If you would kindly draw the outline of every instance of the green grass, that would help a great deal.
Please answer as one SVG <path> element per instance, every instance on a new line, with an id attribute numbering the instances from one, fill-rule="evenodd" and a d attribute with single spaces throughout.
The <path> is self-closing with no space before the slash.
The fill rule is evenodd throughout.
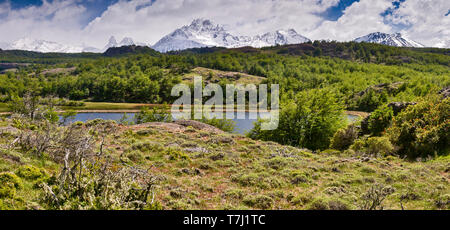
<path id="1" fill-rule="evenodd" d="M 305 150 L 269 142 L 252 140 L 239 135 L 209 133 L 190 127 L 178 129 L 172 125 L 150 125 L 143 126 L 124 127 L 106 140 L 104 148 L 113 157 L 129 164 L 148 169 L 154 175 L 163 178 L 159 183 L 155 199 L 166 209 L 337 209 L 360 209 L 364 200 L 363 195 L 375 185 L 380 184 L 395 190 L 382 204 L 385 209 L 435 209 L 446 209 L 450 208 L 446 203 L 450 196 L 449 173 L 450 156 L 441 157 L 425 162 L 411 162 L 395 157 L 366 157 L 351 152 L 327 151 L 312 153 Z M 40 159 L 32 156 L 18 148 L 0 152 L 0 172 L 11 172 L 16 173 L 23 164 L 29 164 L 46 170 L 48 174 L 55 175 L 61 166 L 46 159 Z M 15 204 L 11 209 L 26 209 L 32 207 L 39 207 L 42 189 L 31 186 L 32 181 L 24 180 L 25 188 L 18 191 Z M 10 143 L 13 137 L 0 137 L 0 144 Z M 17 157 L 21 162 L 14 161 Z"/>
<path id="2" fill-rule="evenodd" d="M 139 110 L 143 107 L 160 107 L 164 105 L 151 104 L 135 103 L 123 103 L 101 102 L 84 102 L 84 106 L 64 106 L 58 107 L 62 110 L 82 110 L 93 111 L 97 110 L 102 111 L 107 111 L 128 110 Z M 10 112 L 7 103 L 0 103 L 0 112 Z M 213 107 L 216 108 L 216 107 L 221 108 L 218 106 Z M 234 107 L 237 108 L 236 104 Z M 248 105 L 247 108 L 248 110 Z"/>
<path id="3" fill-rule="evenodd" d="M 119 103 L 99 102 L 85 102 L 85 106 L 75 106 L 77 107 L 69 106 L 65 106 L 61 107 L 61 109 L 66 110 L 70 109 L 75 110 L 139 110 L 143 107 L 148 106 L 157 106 L 155 105 L 146 104 L 128 103 Z"/>
<path id="4" fill-rule="evenodd" d="M 156 106 L 154 105 L 141 104 L 133 103 L 120 103 L 98 102 L 83 102 L 86 104 L 83 106 L 61 106 L 60 109 L 65 110 L 118 110 L 140 110 L 142 107 L 147 106 Z M 0 103 L 0 112 L 10 112 L 6 103 Z"/>
<path id="5" fill-rule="evenodd" d="M 7 103 L 0 103 L 0 112 L 8 112 L 9 110 Z"/>

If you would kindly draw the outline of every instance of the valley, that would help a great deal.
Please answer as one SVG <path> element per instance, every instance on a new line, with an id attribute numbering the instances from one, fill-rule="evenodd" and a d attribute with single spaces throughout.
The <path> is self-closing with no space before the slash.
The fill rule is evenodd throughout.
<path id="1" fill-rule="evenodd" d="M 197 210 L 280 210 L 388 210 L 448 210 L 450 203 L 449 112 L 450 58 L 448 49 L 394 47 L 372 43 L 315 41 L 301 44 L 290 44 L 259 48 L 196 48 L 166 53 L 135 45 L 109 48 L 103 53 L 46 53 L 4 50 L 0 51 L 0 61 L 15 69 L 0 74 L 0 169 L 0 209 L 69 210 L 78 209 Z M 229 84 L 278 84 L 280 89 L 279 127 L 274 130 L 262 130 L 262 120 L 237 120 L 217 119 L 175 120 L 167 109 L 178 98 L 171 96 L 171 90 L 176 84 L 184 83 L 192 90 L 194 76 L 202 76 L 205 83 L 213 83 L 223 87 Z M 247 132 L 235 132 L 243 126 Z"/>
<path id="2" fill-rule="evenodd" d="M 366 206 L 363 196 L 369 196 L 371 187 L 390 192 L 383 204 L 384 209 L 431 209 L 446 208 L 448 189 L 448 173 L 449 157 L 442 157 L 426 162 L 408 162 L 395 157 L 369 157 L 333 151 L 312 152 L 305 149 L 284 146 L 271 142 L 256 141 L 239 135 L 224 133 L 217 129 L 197 128 L 193 125 L 187 126 L 174 124 L 155 123 L 128 127 L 122 125 L 104 144 L 104 149 L 117 160 L 117 164 L 125 164 L 148 169 L 150 173 L 158 178 L 158 184 L 155 188 L 153 208 L 162 209 L 225 209 L 229 210 L 238 209 L 331 209 L 335 210 L 348 209 L 362 209 Z M 39 180 L 56 173 L 59 169 L 59 165 L 47 158 L 42 159 L 28 154 L 22 154 L 17 150 L 9 150 L 0 154 L 0 168 L 4 171 L 17 172 L 32 166 L 33 173 L 45 170 L 45 174 L 38 174 L 21 180 L 24 186 L 16 191 L 15 197 L 21 200 L 3 200 L 3 208 L 26 209 L 45 209 L 53 207 L 39 200 L 46 194 L 40 189 L 35 187 Z M 66 200 L 66 208 L 76 205 L 76 201 Z M 6 145 L 10 139 L 2 138 L 2 145 Z"/>

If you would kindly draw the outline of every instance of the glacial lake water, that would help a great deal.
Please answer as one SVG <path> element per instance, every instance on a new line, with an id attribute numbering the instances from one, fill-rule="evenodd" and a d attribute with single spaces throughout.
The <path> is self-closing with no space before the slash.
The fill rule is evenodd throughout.
<path id="1" fill-rule="evenodd" d="M 75 122 L 80 121 L 85 122 L 91 120 L 97 119 L 110 120 L 118 121 L 122 118 L 125 113 L 120 112 L 113 113 L 78 113 L 75 117 L 71 122 Z M 251 119 L 248 112 L 246 112 L 246 119 L 237 119 L 236 116 L 233 120 L 236 124 L 234 132 L 240 134 L 244 134 L 253 129 L 254 123 L 258 119 Z M 128 117 L 127 121 L 134 122 L 135 113 L 126 113 Z M 347 119 L 351 122 L 356 121 L 360 116 L 347 115 Z"/>

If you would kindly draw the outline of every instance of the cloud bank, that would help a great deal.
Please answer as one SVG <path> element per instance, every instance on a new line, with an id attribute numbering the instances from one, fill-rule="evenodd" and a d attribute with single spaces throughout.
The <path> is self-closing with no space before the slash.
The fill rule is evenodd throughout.
<path id="1" fill-rule="evenodd" d="M 217 23 L 226 25 L 232 32 L 244 35 L 253 35 L 280 29 L 294 28 L 299 33 L 312 39 L 328 39 L 342 41 L 347 41 L 377 31 L 390 33 L 395 32 L 400 32 L 425 45 L 432 46 L 448 43 L 450 32 L 450 1 L 446 0 L 361 0 L 355 2 L 344 10 L 342 16 L 335 21 L 327 20 L 324 14 L 331 7 L 336 6 L 340 0 L 189 0 L 134 0 L 130 1 L 122 0 L 110 5 L 103 13 L 86 24 L 86 20 L 89 10 L 83 0 L 56 0 L 50 1 L 44 0 L 42 5 L 26 7 L 19 9 L 12 9 L 9 0 L 0 4 L 0 31 L 7 31 L 0 36 L 0 42 L 9 42 L 25 37 L 55 41 L 75 45 L 87 44 L 91 46 L 100 47 L 104 46 L 108 38 L 113 35 L 118 38 L 131 37 L 138 41 L 153 44 L 165 35 L 177 28 L 190 23 L 194 18 L 208 18 Z"/>

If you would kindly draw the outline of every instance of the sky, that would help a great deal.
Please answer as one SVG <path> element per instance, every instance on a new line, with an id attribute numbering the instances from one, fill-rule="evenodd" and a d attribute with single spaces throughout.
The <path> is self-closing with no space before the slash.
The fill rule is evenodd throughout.
<path id="1" fill-rule="evenodd" d="M 450 43 L 450 0 L 444 0 L 0 0 L 0 42 L 12 42 L 25 37 L 53 41 L 71 45 L 101 47 L 105 46 L 110 36 L 115 36 L 119 41 L 124 37 L 130 37 L 139 42 L 154 44 L 162 37 L 197 18 L 206 18 L 216 23 L 225 25 L 228 30 L 239 35 L 254 35 L 276 30 L 293 28 L 299 33 L 313 40 L 327 39 L 341 41 L 348 41 L 373 32 L 382 32 L 389 33 L 400 32 L 405 36 L 427 46 L 436 46 Z"/>

